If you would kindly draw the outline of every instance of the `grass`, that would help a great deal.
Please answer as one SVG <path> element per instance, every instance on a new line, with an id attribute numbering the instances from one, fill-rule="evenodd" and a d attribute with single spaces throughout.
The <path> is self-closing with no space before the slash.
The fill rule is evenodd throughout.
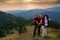
<path id="1" fill-rule="evenodd" d="M 18 34 L 18 32 L 14 33 L 15 34 L 10 34 L 10 35 L 6 37 L 0 38 L 0 40 L 60 40 L 60 29 L 56 29 L 48 28 L 47 29 L 48 36 L 43 38 L 42 37 L 38 37 L 36 34 L 36 37 L 33 38 L 32 34 L 33 35 L 34 26 L 27 26 L 27 31 L 24 33 Z"/>

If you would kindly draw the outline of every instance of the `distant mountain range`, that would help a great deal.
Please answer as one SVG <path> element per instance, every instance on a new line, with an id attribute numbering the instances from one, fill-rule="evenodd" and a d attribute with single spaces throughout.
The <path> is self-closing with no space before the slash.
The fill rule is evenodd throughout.
<path id="1" fill-rule="evenodd" d="M 15 22 L 19 20 L 21 21 L 25 20 L 21 17 L 17 17 L 11 14 L 8 14 L 4 12 L 0 11 L 0 24 L 3 24 L 9 22 Z"/>
<path id="2" fill-rule="evenodd" d="M 50 18 L 50 19 L 55 21 L 60 22 L 60 7 L 54 7 L 54 8 L 42 9 L 38 9 L 26 10 L 20 10 L 10 11 L 6 12 L 14 15 L 18 17 L 24 17 L 25 19 L 29 19 L 33 18 L 34 15 L 39 14 L 39 13 L 44 15 L 47 14 Z"/>

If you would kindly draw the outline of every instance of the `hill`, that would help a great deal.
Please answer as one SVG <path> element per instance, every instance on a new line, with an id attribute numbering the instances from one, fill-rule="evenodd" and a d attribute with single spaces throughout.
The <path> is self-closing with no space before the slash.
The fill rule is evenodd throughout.
<path id="1" fill-rule="evenodd" d="M 22 20 L 20 21 L 25 20 L 21 17 L 17 17 L 11 14 L 8 14 L 4 12 L 0 11 L 0 23 L 4 23 L 10 21 L 15 22 L 13 21 Z"/>
<path id="2" fill-rule="evenodd" d="M 18 12 L 14 11 L 13 12 L 11 11 L 7 13 L 10 13 L 18 17 L 24 17 L 25 19 L 29 19 L 33 18 L 34 15 L 39 14 L 39 13 L 44 15 L 47 14 L 50 18 L 50 19 L 55 21 L 60 22 L 59 19 L 60 21 L 60 16 L 59 18 L 60 14 L 60 7 L 54 7 L 54 8 L 42 9 L 35 9 L 22 11 Z"/>
<path id="3" fill-rule="evenodd" d="M 21 17 L 17 17 L 11 14 L 8 14 L 4 12 L 0 11 L 0 37 L 3 37 L 7 35 L 7 34 L 14 33 L 10 31 L 14 30 L 12 29 L 16 30 L 20 33 L 24 31 L 26 30 L 24 29 L 26 29 L 24 24 L 26 20 L 25 19 Z"/>

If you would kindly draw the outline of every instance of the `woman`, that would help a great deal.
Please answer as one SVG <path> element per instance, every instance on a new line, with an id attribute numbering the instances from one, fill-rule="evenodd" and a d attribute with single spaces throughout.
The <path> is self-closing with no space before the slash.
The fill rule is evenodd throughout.
<path id="1" fill-rule="evenodd" d="M 49 19 L 48 15 L 44 15 L 43 19 L 42 20 L 43 24 L 42 25 L 42 37 L 46 36 L 47 34 L 46 27 L 47 27 L 49 23 Z"/>

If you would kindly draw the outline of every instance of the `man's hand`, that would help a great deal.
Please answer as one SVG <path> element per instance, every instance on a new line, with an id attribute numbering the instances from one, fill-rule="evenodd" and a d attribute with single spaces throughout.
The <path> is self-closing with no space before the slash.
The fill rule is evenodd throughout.
<path id="1" fill-rule="evenodd" d="M 38 25 L 41 25 L 41 23 L 38 23 Z"/>
<path id="2" fill-rule="evenodd" d="M 42 20 L 41 19 L 39 24 L 37 20 L 36 22 L 39 26 L 40 25 L 42 24 Z"/>

